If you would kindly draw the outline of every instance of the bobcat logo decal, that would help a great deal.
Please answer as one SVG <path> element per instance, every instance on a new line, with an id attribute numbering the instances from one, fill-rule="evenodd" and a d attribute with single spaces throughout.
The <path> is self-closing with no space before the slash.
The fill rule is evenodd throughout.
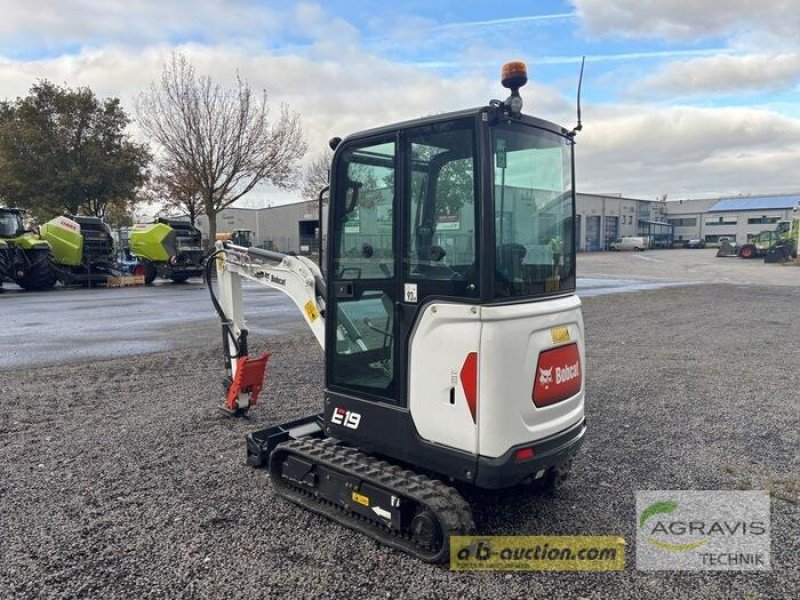
<path id="1" fill-rule="evenodd" d="M 553 380 L 552 373 L 553 369 L 552 367 L 548 369 L 539 368 L 539 381 L 544 387 L 544 389 L 548 389 Z"/>

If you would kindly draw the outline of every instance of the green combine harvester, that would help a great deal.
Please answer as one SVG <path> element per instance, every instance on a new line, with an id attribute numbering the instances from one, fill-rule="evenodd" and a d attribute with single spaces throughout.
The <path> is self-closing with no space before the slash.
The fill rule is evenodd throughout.
<path id="1" fill-rule="evenodd" d="M 13 282 L 26 290 L 42 290 L 52 288 L 58 279 L 52 262 L 50 245 L 25 228 L 23 220 L 23 211 L 15 208 L 0 208 L 0 285 L 5 281 Z"/>
<path id="2" fill-rule="evenodd" d="M 146 285 L 152 283 L 157 276 L 178 283 L 184 282 L 191 277 L 203 277 L 203 262 L 204 253 L 201 243 L 201 232 L 187 221 L 171 219 L 161 217 L 151 224 L 135 224 L 130 235 L 130 253 L 138 259 L 138 264 L 134 267 L 133 274 L 144 276 Z"/>
<path id="3" fill-rule="evenodd" d="M 40 239 L 47 241 L 52 249 L 53 262 L 58 279 L 65 285 L 76 284 L 84 284 L 89 285 L 106 282 L 107 277 L 120 274 L 114 255 L 114 243 L 109 226 L 96 217 L 70 216 L 56 217 L 39 228 Z"/>

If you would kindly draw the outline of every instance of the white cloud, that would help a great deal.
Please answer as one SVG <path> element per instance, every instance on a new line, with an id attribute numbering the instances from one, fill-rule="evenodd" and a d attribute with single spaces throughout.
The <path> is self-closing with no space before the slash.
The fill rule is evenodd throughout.
<path id="1" fill-rule="evenodd" d="M 722 193 L 783 191 L 800 187 L 796 167 L 800 162 L 800 119 L 785 117 L 769 110 L 742 108 L 649 107 L 638 105 L 588 105 L 584 106 L 584 127 L 576 148 L 579 189 L 583 191 L 617 191 L 649 198 L 667 192 L 671 197 L 692 195 L 710 191 Z M 302 114 L 310 155 L 322 151 L 331 136 L 341 136 L 382 124 L 486 103 L 487 99 L 504 95 L 497 82 L 479 77 L 449 78 L 366 54 L 356 45 L 344 44 L 326 58 L 292 55 L 246 54 L 239 47 L 186 45 L 176 49 L 186 53 L 199 71 L 223 82 L 231 82 L 237 70 L 255 87 L 268 89 L 272 103 L 288 102 Z M 88 85 L 102 96 L 120 96 L 126 109 L 133 112 L 133 98 L 157 76 L 173 48 L 157 46 L 136 52 L 123 48 L 109 48 L 46 61 L 6 63 L 0 66 L 0 98 L 25 94 L 35 78 L 44 77 L 73 86 Z M 574 124 L 573 98 L 562 98 L 554 89 L 531 82 L 523 90 L 527 111 L 568 126 Z M 260 197 L 290 199 L 296 193 L 261 192 Z"/>
<path id="2" fill-rule="evenodd" d="M 452 22 L 436 27 L 436 29 L 462 29 L 492 27 L 510 25 L 523 25 L 558 20 L 570 19 L 577 15 L 573 12 L 561 13 L 521 16 L 480 21 Z"/>
<path id="3" fill-rule="evenodd" d="M 243 43 L 241 37 L 175 45 L 162 40 L 169 32 L 189 30 L 174 4 L 162 8 L 144 2 L 130 4 L 128 23 L 132 31 L 143 27 L 142 20 L 152 20 L 152 40 L 134 48 L 125 41 L 90 45 L 76 54 L 41 60 L 0 60 L 0 98 L 23 96 L 38 77 L 73 86 L 90 86 L 100 97 L 117 96 L 132 115 L 135 97 L 155 79 L 173 50 L 186 53 L 198 71 L 224 83 L 232 83 L 237 71 L 255 87 L 267 89 L 272 103 L 286 102 L 301 113 L 310 155 L 323 151 L 330 137 L 345 135 L 382 124 L 481 104 L 505 94 L 495 75 L 485 77 L 467 69 L 441 74 L 374 55 L 354 28 L 312 4 L 301 4 L 265 25 L 264 32 L 279 26 L 295 28 L 299 47 L 267 51 L 264 43 Z M 711 192 L 724 193 L 781 191 L 800 188 L 796 165 L 800 163 L 800 114 L 794 119 L 766 109 L 712 109 L 586 103 L 584 110 L 585 128 L 576 145 L 580 191 L 617 191 L 649 198 L 666 192 L 672 197 Z M 62 39 L 90 34 L 107 19 L 115 22 L 125 11 L 93 0 L 68 0 L 64 4 L 63 32 L 54 24 L 49 29 Z M 526 111 L 570 127 L 575 119 L 572 84 L 567 99 L 552 87 L 531 82 L 523 89 Z M 673 65 L 649 78 L 651 89 L 677 81 L 703 88 L 726 86 L 726 79 L 713 79 L 717 57 L 708 57 Z M 738 77 L 739 83 L 761 77 L 761 83 L 792 74 L 793 62 L 788 58 L 778 61 L 758 60 L 748 68 L 728 64 L 728 77 Z M 266 13 L 221 15 L 208 0 L 192 4 L 190 20 L 219 18 L 222 31 L 251 16 L 257 28 Z M 17 7 L 12 19 L 1 20 L 0 36 L 9 37 L 8 23 L 19 16 L 21 32 L 39 25 Z M 462 50 L 466 64 L 487 55 L 477 45 Z M 705 76 L 691 80 L 682 65 L 707 66 Z M 260 191 L 261 197 L 299 198 L 295 192 Z M 49 0 L 44 6 L 54 13 L 57 2 Z M 621 0 L 608 0 L 611 7 L 626 4 Z M 230 6 L 247 7 L 243 1 Z"/>
<path id="4" fill-rule="evenodd" d="M 800 11 L 796 0 L 726 0 L 722 2 L 712 3 L 695 0 L 662 0 L 646 2 L 639 0 L 572 0 L 580 18 L 590 33 L 598 35 L 620 35 L 637 38 L 662 38 L 682 40 L 695 40 L 738 31 L 757 29 L 779 35 L 785 39 L 795 39 L 800 28 Z"/>
<path id="5" fill-rule="evenodd" d="M 639 81 L 631 91 L 635 94 L 666 93 L 672 97 L 711 93 L 709 94 L 762 90 L 773 91 L 791 89 L 800 79 L 800 54 L 794 53 L 776 55 L 768 54 L 737 55 L 723 55 L 669 63 L 659 71 Z"/>
<path id="6" fill-rule="evenodd" d="M 780 192 L 800 188 L 796 165 L 800 163 L 800 119 L 792 119 L 763 109 L 741 108 L 648 107 L 619 105 L 615 107 L 587 107 L 584 111 L 585 128 L 576 147 L 577 171 L 582 191 L 609 190 L 651 198 L 666 192 L 671 197 L 713 193 L 722 194 L 745 192 Z"/>
<path id="7" fill-rule="evenodd" d="M 262 37 L 268 35 L 286 24 L 285 11 L 270 10 L 262 3 L 249 0 L 177 0 L 155 1 L 73 0 L 38 0 L 34 2 L 9 1 L 5 0 L 0 20 L 0 38 L 6 46 L 16 45 L 19 50 L 60 48 L 72 44 L 95 45 L 110 42 L 129 44 L 185 40 L 201 34 L 206 39 L 217 40 L 247 32 L 251 35 L 258 31 Z"/>
<path id="8" fill-rule="evenodd" d="M 315 43 L 308 56 L 293 55 L 251 54 L 238 47 L 222 45 L 213 46 L 186 45 L 173 48 L 164 44 L 135 51 L 123 46 L 83 52 L 78 55 L 35 61 L 6 61 L 0 64 L 0 99 L 25 95 L 35 80 L 43 78 L 72 87 L 89 86 L 101 97 L 115 96 L 121 98 L 125 110 L 133 116 L 136 97 L 156 78 L 173 50 L 185 53 L 200 74 L 206 74 L 223 83 L 233 83 L 237 71 L 256 89 L 266 89 L 274 111 L 284 101 L 301 114 L 310 155 L 320 153 L 332 136 L 342 136 L 387 123 L 420 117 L 424 115 L 486 104 L 490 98 L 501 96 L 503 91 L 499 84 L 479 77 L 443 78 L 433 73 L 388 61 L 365 53 L 358 46 L 340 42 L 333 49 L 333 42 L 322 40 Z M 540 107 L 558 106 L 562 99 L 552 89 L 530 84 L 531 94 L 538 94 Z M 272 192 L 268 195 L 289 199 L 293 193 Z M 134 123 L 132 131 L 139 136 Z"/>
<path id="9" fill-rule="evenodd" d="M 505 92 L 496 81 L 477 76 L 446 77 L 408 65 L 392 62 L 366 53 L 356 44 L 338 43 L 334 52 L 327 41 L 319 41 L 307 56 L 288 54 L 250 54 L 237 47 L 187 45 L 175 47 L 160 45 L 136 51 L 119 46 L 84 52 L 78 55 L 35 61 L 8 61 L 0 64 L 0 98 L 24 95 L 36 79 L 44 78 L 71 86 L 90 86 L 99 96 L 120 96 L 126 110 L 132 113 L 136 96 L 158 77 L 162 66 L 173 50 L 185 53 L 198 71 L 224 83 L 232 83 L 238 71 L 255 89 L 267 89 L 272 103 L 287 102 L 302 114 L 305 130 L 312 153 L 323 146 L 334 135 L 341 136 L 385 123 L 419 117 L 423 115 L 485 104 L 493 97 L 502 97 Z M 551 88 L 530 82 L 524 90 L 528 106 L 547 117 L 570 110 L 571 103 Z"/>

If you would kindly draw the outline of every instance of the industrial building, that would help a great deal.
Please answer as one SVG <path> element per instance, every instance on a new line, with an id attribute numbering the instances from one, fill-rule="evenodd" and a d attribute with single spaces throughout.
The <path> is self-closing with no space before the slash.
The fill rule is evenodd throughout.
<path id="1" fill-rule="evenodd" d="M 668 247 L 672 242 L 672 228 L 665 220 L 665 203 L 661 201 L 652 201 L 622 197 L 618 195 L 587 194 L 579 193 L 577 197 L 576 238 L 579 251 L 595 251 L 607 249 L 608 243 L 618 237 L 640 235 L 651 237 L 651 245 Z M 226 208 L 217 216 L 217 231 L 221 233 L 242 229 L 252 231 L 253 244 L 262 247 L 305 254 L 316 252 L 319 219 L 317 202 L 303 202 L 258 209 L 248 208 Z M 208 221 L 204 215 L 197 219 L 197 224 L 206 238 L 208 234 Z"/>
<path id="2" fill-rule="evenodd" d="M 259 209 L 231 207 L 225 209 L 217 215 L 216 229 L 218 233 L 231 232 L 235 230 L 248 230 L 252 232 L 251 240 L 255 246 L 286 252 L 292 252 L 306 254 L 316 252 L 318 243 L 318 227 L 319 221 L 318 202 L 301 202 Z M 208 220 L 205 215 L 197 218 L 196 226 L 202 231 L 204 238 L 208 238 Z"/>
<path id="3" fill-rule="evenodd" d="M 606 250 L 610 242 L 619 237 L 630 236 L 642 236 L 648 238 L 651 248 L 668 248 L 690 239 L 702 239 L 709 245 L 717 244 L 720 237 L 729 237 L 741 244 L 747 241 L 747 235 L 773 228 L 778 221 L 791 218 L 793 208 L 800 204 L 800 193 L 779 195 L 668 201 L 636 199 L 612 194 L 577 193 L 576 198 L 576 218 L 575 227 L 578 251 L 587 252 Z M 317 202 L 303 202 L 259 209 L 247 208 L 226 208 L 217 217 L 217 232 L 228 232 L 239 229 L 251 230 L 254 244 L 261 247 L 303 254 L 315 253 L 317 249 L 319 216 Z M 207 217 L 199 217 L 197 224 L 206 237 L 208 232 Z"/>
<path id="4" fill-rule="evenodd" d="M 800 204 L 800 193 L 789 194 L 736 197 L 696 200 L 666 201 L 666 221 L 674 227 L 675 240 L 703 239 L 709 245 L 718 244 L 720 237 L 727 237 L 741 244 L 745 243 L 749 234 L 753 234 L 773 229 L 779 221 L 792 218 L 793 209 Z"/>
<path id="5" fill-rule="evenodd" d="M 619 237 L 630 236 L 642 236 L 649 239 L 651 247 L 670 247 L 672 243 L 673 227 L 666 222 L 666 202 L 630 198 L 614 195 L 576 193 L 576 235 L 578 251 L 590 251 L 606 250 L 610 242 Z"/>

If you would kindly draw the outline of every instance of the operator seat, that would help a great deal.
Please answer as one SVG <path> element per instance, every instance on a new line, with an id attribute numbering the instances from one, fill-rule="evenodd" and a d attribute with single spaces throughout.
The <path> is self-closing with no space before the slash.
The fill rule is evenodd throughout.
<path id="1" fill-rule="evenodd" d="M 508 296 L 512 295 L 515 282 L 522 282 L 523 278 L 523 267 L 522 262 L 527 253 L 526 247 L 518 243 L 507 243 L 498 247 L 497 251 L 495 276 L 496 292 L 498 296 Z"/>

